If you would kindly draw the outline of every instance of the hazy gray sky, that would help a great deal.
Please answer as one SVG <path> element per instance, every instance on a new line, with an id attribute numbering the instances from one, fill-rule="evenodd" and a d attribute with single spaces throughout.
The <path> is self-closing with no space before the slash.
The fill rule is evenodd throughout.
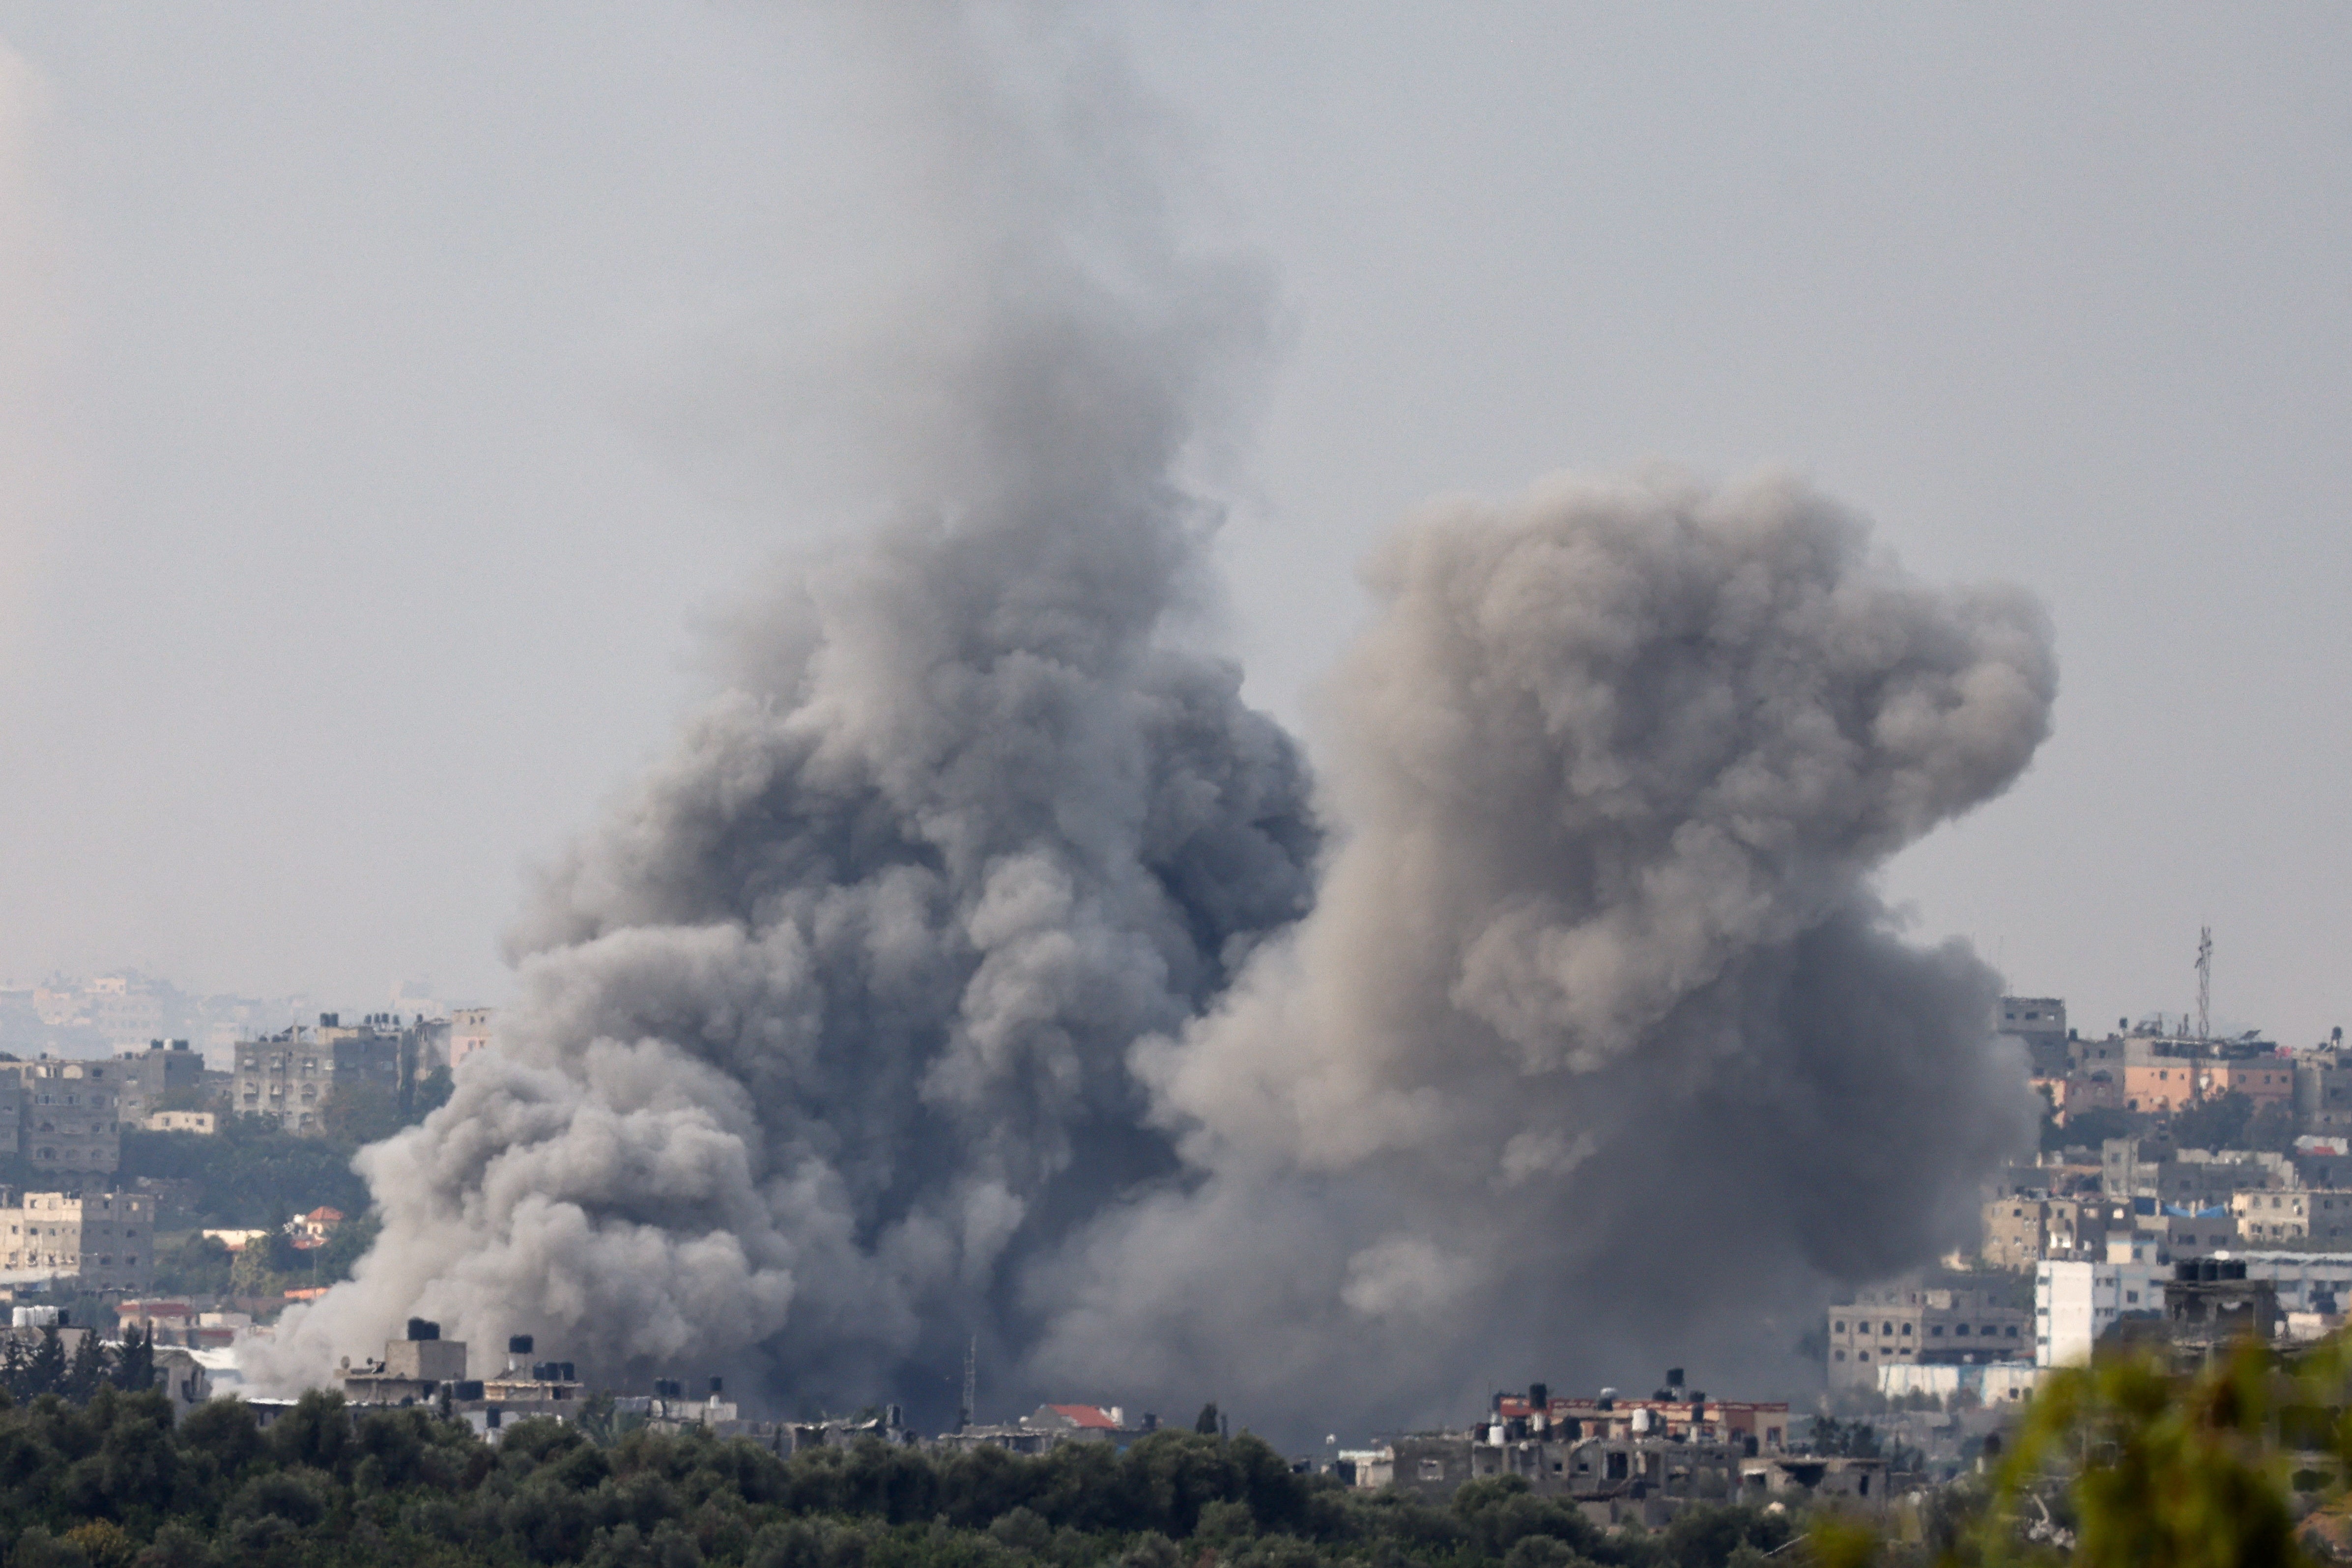
<path id="1" fill-rule="evenodd" d="M 1234 471 L 1226 627 L 1257 698 L 1297 720 L 1360 614 L 1353 563 L 1393 521 L 1435 492 L 1514 488 L 1547 470 L 1669 458 L 1716 473 L 1788 464 L 1871 515 L 1907 564 L 1929 576 L 2020 580 L 2051 605 L 2063 663 L 2057 736 L 2015 792 L 1902 861 L 1892 883 L 1927 934 L 1966 933 L 2023 988 L 2067 995 L 2083 1025 L 2189 1003 L 2197 925 L 2215 927 L 2217 1019 L 2300 1042 L 2352 1016 L 2346 821 L 2352 478 L 2352 14 L 2340 7 L 1211 5 L 1134 8 L 1139 64 L 1184 119 L 1180 191 L 1204 240 L 1254 248 L 1282 291 L 1286 339 Z M 761 372 L 870 308 L 907 193 L 877 183 L 845 78 L 799 16 L 733 4 L 129 6 L 16 0 L 1 8 L 0 442 L 0 974 L 142 964 L 201 988 L 308 991 L 362 1009 L 422 975 L 450 1000 L 496 999 L 518 879 L 649 758 L 707 680 L 701 628 L 779 557 L 845 524 Z"/>

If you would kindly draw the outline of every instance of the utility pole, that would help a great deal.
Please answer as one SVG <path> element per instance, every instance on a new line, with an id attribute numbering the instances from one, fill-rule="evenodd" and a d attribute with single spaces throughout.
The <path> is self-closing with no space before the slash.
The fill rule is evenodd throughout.
<path id="1" fill-rule="evenodd" d="M 2200 926 L 2200 936 L 2195 967 L 2198 977 L 2198 1038 L 2201 1040 L 2210 1040 L 2210 1009 L 2212 944 L 2210 926 Z"/>
<path id="2" fill-rule="evenodd" d="M 964 1364 L 961 1408 L 959 1414 L 958 1430 L 963 1430 L 972 1425 L 976 1415 L 976 1364 L 977 1337 L 975 1333 L 970 1340 Z"/>

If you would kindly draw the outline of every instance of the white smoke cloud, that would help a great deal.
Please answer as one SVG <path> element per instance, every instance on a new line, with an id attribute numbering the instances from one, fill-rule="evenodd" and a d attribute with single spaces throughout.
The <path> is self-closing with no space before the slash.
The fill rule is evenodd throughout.
<path id="1" fill-rule="evenodd" d="M 1887 856 L 2013 781 L 2047 730 L 2055 676 L 2041 612 L 2013 591 L 1930 590 L 1872 549 L 1861 521 L 1785 477 L 1717 487 L 1669 473 L 1551 481 L 1509 501 L 1451 503 L 1403 530 L 1370 569 L 1382 613 L 1332 684 L 1327 812 L 1345 837 L 1326 859 L 1297 745 L 1239 699 L 1239 672 L 1181 648 L 1215 508 L 1183 475 L 1258 352 L 1266 294 L 1251 270 L 1187 255 L 1141 176 L 1144 114 L 1084 26 L 1006 37 L 920 11 L 886 20 L 904 102 L 931 106 L 924 166 L 958 261 L 898 312 L 871 360 L 793 384 L 793 412 L 842 385 L 835 418 L 898 496 L 895 517 L 749 619 L 733 689 L 692 720 L 673 754 L 547 877 L 513 938 L 524 998 L 446 1108 L 362 1157 L 385 1227 L 353 1281 L 288 1319 L 263 1375 L 299 1382 L 424 1314 L 478 1343 L 522 1331 L 614 1378 L 726 1365 L 779 1399 L 897 1397 L 929 1410 L 973 1333 L 1006 1400 L 1080 1387 L 1158 1406 L 1213 1394 L 1265 1421 L 1436 1414 L 1482 1372 L 1568 1375 L 1931 1255 L 1969 1219 L 1975 1180 L 2032 1128 L 2021 1070 L 1988 1039 L 1994 977 L 1964 949 L 1906 946 L 1870 887 Z"/>

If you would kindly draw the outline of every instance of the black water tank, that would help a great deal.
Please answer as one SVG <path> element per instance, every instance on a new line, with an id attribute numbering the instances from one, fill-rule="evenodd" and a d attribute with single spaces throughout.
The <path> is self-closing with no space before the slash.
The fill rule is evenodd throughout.
<path id="1" fill-rule="evenodd" d="M 560 1363 L 561 1380 L 568 1383 L 577 1381 L 573 1364 L 568 1363 Z"/>
<path id="2" fill-rule="evenodd" d="M 406 1338 L 411 1342 L 426 1341 L 437 1341 L 441 1335 L 438 1322 L 413 1316 L 406 1322 Z"/>
<path id="3" fill-rule="evenodd" d="M 508 1348 L 509 1355 L 528 1355 L 534 1350 L 534 1337 L 527 1333 L 510 1336 Z"/>
<path id="4" fill-rule="evenodd" d="M 712 1375 L 709 1380 L 709 1394 L 713 1396 L 719 1396 L 723 1391 L 723 1378 L 719 1375 Z"/>
<path id="5" fill-rule="evenodd" d="M 1685 1369 L 1678 1367 L 1668 1368 L 1666 1375 L 1666 1383 L 1669 1387 L 1680 1387 L 1685 1383 Z"/>
<path id="6" fill-rule="evenodd" d="M 1541 1382 L 1530 1385 L 1528 1397 L 1531 1408 L 1538 1413 L 1547 1412 L 1549 1404 L 1549 1386 Z"/>

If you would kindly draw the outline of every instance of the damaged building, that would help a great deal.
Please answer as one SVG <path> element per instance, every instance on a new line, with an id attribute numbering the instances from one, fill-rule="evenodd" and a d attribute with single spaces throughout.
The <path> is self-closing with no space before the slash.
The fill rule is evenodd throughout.
<path id="1" fill-rule="evenodd" d="M 1540 1383 L 1522 1394 L 1496 1395 L 1488 1419 L 1468 1429 L 1400 1436 L 1377 1448 L 1344 1455 L 1343 1480 L 1370 1490 L 1390 1486 L 1440 1502 L 1466 1482 L 1514 1474 L 1526 1481 L 1531 1492 L 1574 1501 L 1599 1523 L 1662 1523 L 1690 1502 L 1777 1498 L 1794 1491 L 1822 1498 L 1848 1497 L 1873 1508 L 1885 1498 L 1884 1460 L 1796 1455 L 1787 1452 L 1789 1409 L 1786 1403 L 1710 1401 L 1703 1391 L 1686 1388 L 1677 1368 L 1668 1374 L 1668 1385 L 1650 1398 L 1622 1398 L 1608 1388 L 1591 1397 L 1555 1396 Z"/>

